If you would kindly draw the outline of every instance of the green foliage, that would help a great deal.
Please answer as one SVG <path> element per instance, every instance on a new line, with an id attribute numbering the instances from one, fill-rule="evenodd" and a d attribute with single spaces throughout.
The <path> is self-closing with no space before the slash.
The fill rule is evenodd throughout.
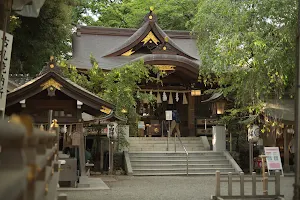
<path id="1" fill-rule="evenodd" d="M 295 52 L 295 48 L 297 9 L 297 0 L 270 0 L 266 1 L 256 0 L 239 1 L 225 0 L 220 1 L 200 0 L 198 7 L 198 13 L 193 21 L 195 25 L 194 32 L 198 37 L 198 45 L 203 63 L 200 73 L 200 80 L 207 85 L 214 86 L 218 85 L 221 92 L 226 96 L 231 97 L 234 101 L 236 109 L 231 110 L 232 117 L 237 117 L 246 116 L 250 114 L 258 114 L 261 110 L 260 104 L 270 98 L 280 99 L 289 91 L 293 88 L 295 63 L 294 58 Z"/>
<path id="2" fill-rule="evenodd" d="M 140 87 L 139 86 L 140 83 L 145 82 L 158 81 L 157 79 L 152 77 L 150 73 L 158 73 L 157 69 L 145 64 L 142 60 L 140 61 L 128 64 L 120 68 L 116 68 L 109 72 L 103 72 L 94 58 L 91 55 L 91 62 L 94 68 L 88 70 L 87 74 L 83 74 L 78 72 L 75 66 L 69 66 L 64 63 L 60 63 L 64 70 L 64 74 L 72 81 L 76 83 L 101 97 L 105 100 L 113 103 L 116 107 L 115 111 L 117 115 L 129 118 L 128 119 L 128 123 L 130 126 L 131 133 L 135 133 L 137 127 L 137 123 L 139 116 L 136 111 L 136 102 L 139 100 L 146 100 L 150 103 L 155 100 L 154 96 L 150 94 L 143 94 L 139 92 Z"/>
<path id="3" fill-rule="evenodd" d="M 107 27 L 132 28 L 137 28 L 141 25 L 143 18 L 148 11 L 149 13 L 149 8 L 153 5 L 155 14 L 157 14 L 158 18 L 158 22 L 160 26 L 164 29 L 179 30 L 185 30 L 191 28 L 191 20 L 194 16 L 197 11 L 197 6 L 198 0 L 125 0 L 121 1 L 99 0 L 93 0 L 91 1 L 84 1 L 81 5 L 76 7 L 77 13 L 75 18 L 80 22 L 89 25 L 103 26 Z"/>
<path id="4" fill-rule="evenodd" d="M 11 26 L 10 28 L 14 36 L 11 67 L 11 73 L 30 73 L 34 75 L 38 73 L 44 65 L 45 61 L 49 60 L 50 56 L 60 57 L 62 56 L 66 57 L 67 53 L 71 51 L 70 40 L 72 25 L 71 26 L 72 8 L 68 5 L 67 5 L 65 0 L 52 0 L 50 1 L 46 0 L 41 10 L 38 18 L 31 18 L 25 17 L 11 18 Z"/>

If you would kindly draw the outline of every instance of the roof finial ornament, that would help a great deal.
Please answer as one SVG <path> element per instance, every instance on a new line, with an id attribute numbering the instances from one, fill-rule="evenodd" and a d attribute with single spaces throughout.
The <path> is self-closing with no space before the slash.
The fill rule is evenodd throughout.
<path id="1" fill-rule="evenodd" d="M 150 6 L 149 10 L 150 10 L 148 14 L 145 16 L 144 21 L 145 22 L 149 21 L 152 22 L 156 22 L 157 21 L 157 17 L 153 11 L 154 11 L 154 6 Z"/>

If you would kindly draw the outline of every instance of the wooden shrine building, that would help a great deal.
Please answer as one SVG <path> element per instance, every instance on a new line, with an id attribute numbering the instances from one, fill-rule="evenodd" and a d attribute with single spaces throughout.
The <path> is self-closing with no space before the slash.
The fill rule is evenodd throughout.
<path id="1" fill-rule="evenodd" d="M 67 147 L 79 146 L 79 153 L 81 173 L 85 173 L 85 168 L 84 131 L 84 121 L 83 116 L 86 115 L 97 117 L 103 117 L 112 116 L 114 108 L 112 104 L 107 102 L 64 77 L 63 76 L 60 68 L 56 64 L 52 57 L 50 61 L 44 68 L 38 76 L 25 84 L 12 90 L 7 94 L 6 109 L 5 116 L 10 116 L 14 114 L 26 114 L 32 117 L 35 125 L 45 129 L 49 129 L 52 119 L 56 119 L 59 126 L 60 133 L 59 150 L 61 151 Z"/>
<path id="2" fill-rule="evenodd" d="M 82 71 L 89 70 L 92 66 L 90 63 L 90 55 L 92 54 L 98 62 L 100 67 L 105 71 L 109 71 L 135 61 L 143 60 L 145 64 L 155 65 L 165 74 L 159 78 L 162 80 L 162 84 L 150 83 L 140 85 L 142 91 L 154 94 L 157 98 L 157 105 L 151 106 L 144 102 L 139 102 L 138 107 L 138 111 L 141 116 L 141 121 L 150 129 L 146 132 L 151 135 L 162 135 L 166 110 L 178 110 L 181 122 L 180 127 L 183 136 L 192 136 L 203 133 L 204 125 L 204 119 L 209 118 L 213 115 L 211 102 L 205 103 L 200 102 L 210 97 L 206 95 L 200 95 L 201 91 L 205 90 L 205 86 L 198 82 L 199 67 L 201 62 L 196 44 L 196 39 L 187 31 L 166 31 L 161 29 L 157 22 L 157 17 L 151 9 L 150 12 L 145 16 L 139 29 L 113 28 L 89 26 L 79 26 L 73 37 L 73 58 L 68 62 Z"/>

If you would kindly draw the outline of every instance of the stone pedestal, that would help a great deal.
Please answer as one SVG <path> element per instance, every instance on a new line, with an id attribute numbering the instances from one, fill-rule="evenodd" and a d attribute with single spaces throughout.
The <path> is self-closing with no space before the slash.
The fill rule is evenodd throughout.
<path id="1" fill-rule="evenodd" d="M 213 126 L 212 132 L 213 136 L 212 141 L 213 151 L 221 152 L 226 150 L 226 136 L 225 127 L 223 126 Z"/>

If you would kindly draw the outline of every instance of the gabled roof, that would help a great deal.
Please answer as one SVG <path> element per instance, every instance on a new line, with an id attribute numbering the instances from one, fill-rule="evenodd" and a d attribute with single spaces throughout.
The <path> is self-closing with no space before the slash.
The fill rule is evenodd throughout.
<path id="1" fill-rule="evenodd" d="M 144 22 L 140 28 L 138 29 L 112 28 L 88 26 L 81 26 L 77 28 L 77 32 L 73 36 L 73 58 L 68 62 L 80 69 L 87 69 L 91 68 L 90 59 L 90 53 L 94 56 L 99 63 L 100 67 L 105 70 L 110 70 L 124 65 L 138 59 L 142 59 L 148 55 L 173 55 L 179 57 L 183 57 L 176 60 L 181 60 L 184 62 L 189 60 L 187 65 L 197 66 L 198 69 L 201 62 L 196 44 L 196 39 L 187 31 L 165 31 L 161 29 L 157 23 L 156 16 L 152 11 L 145 16 Z M 155 50 L 149 49 L 153 52 L 148 54 L 144 52 L 136 51 L 135 50 L 146 46 L 144 41 L 149 41 L 156 44 Z M 121 55 L 127 53 L 128 56 Z M 149 40 L 154 38 L 155 41 Z M 135 51 L 132 53 L 129 51 Z"/>
<path id="2" fill-rule="evenodd" d="M 57 89 L 68 96 L 83 103 L 83 104 L 96 111 L 100 111 L 105 112 L 109 111 L 110 112 L 105 114 L 110 114 L 115 107 L 111 103 L 107 102 L 94 94 L 85 89 L 60 75 L 58 70 L 56 70 L 57 66 L 50 68 L 48 64 L 48 69 L 44 69 L 41 75 L 19 87 L 11 91 L 7 95 L 7 99 L 6 106 L 8 107 L 17 103 L 25 99 L 27 99 L 37 94 L 51 86 L 55 87 Z"/>

